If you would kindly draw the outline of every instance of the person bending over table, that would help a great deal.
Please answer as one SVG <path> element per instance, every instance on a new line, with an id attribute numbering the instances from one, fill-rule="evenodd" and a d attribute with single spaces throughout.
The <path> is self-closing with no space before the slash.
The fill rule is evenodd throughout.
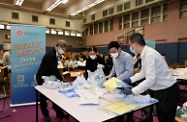
<path id="1" fill-rule="evenodd" d="M 90 47 L 88 51 L 89 55 L 89 57 L 86 61 L 86 69 L 85 67 L 86 71 L 86 78 L 88 78 L 88 72 L 91 71 L 89 72 L 94 72 L 97 68 L 102 67 L 100 68 L 104 68 L 105 65 L 104 60 L 103 58 L 99 56 L 97 51 L 96 47 L 92 46 L 94 47 Z"/>
<path id="2" fill-rule="evenodd" d="M 152 48 L 147 46 L 144 39 L 142 35 L 138 33 L 137 33 L 130 35 L 130 48 L 132 48 L 136 54 L 140 54 L 140 55 L 142 62 L 142 66 L 141 71 L 128 79 L 127 79 L 123 82 L 130 83 L 134 83 L 139 80 L 145 77 L 145 80 L 144 80 L 135 87 L 131 89 L 129 88 L 124 88 L 123 90 L 124 94 L 128 95 L 131 94 L 139 94 L 149 89 L 151 89 L 153 92 L 154 97 L 159 101 L 156 105 L 157 113 L 159 122 L 174 122 L 175 120 L 175 115 L 177 107 L 178 102 L 180 97 L 180 92 L 179 87 L 176 82 L 176 81 L 172 75 L 171 71 L 170 71 L 166 62 L 162 56 L 157 51 Z"/>
<path id="3" fill-rule="evenodd" d="M 131 55 L 130 54 L 123 51 L 122 51 L 120 46 L 118 42 L 116 41 L 111 41 L 108 46 L 109 51 L 111 56 L 112 56 L 113 60 L 113 66 L 111 71 L 109 75 L 105 77 L 105 79 L 109 79 L 113 77 L 114 76 L 115 76 L 119 79 L 123 81 L 126 79 L 129 79 L 134 73 L 134 68 L 133 59 Z M 124 120 L 123 116 L 121 116 L 117 118 L 117 122 L 123 122 Z M 127 120 L 131 119 L 131 116 L 133 115 L 128 115 L 127 118 Z"/>
<path id="4" fill-rule="evenodd" d="M 109 75 L 105 77 L 106 79 L 113 78 L 111 77 L 115 76 L 119 79 L 123 81 L 126 79 L 130 78 L 133 74 L 134 76 L 134 67 L 133 60 L 132 56 L 128 53 L 125 52 L 121 50 L 121 48 L 118 42 L 116 41 L 111 41 L 108 46 L 109 51 L 111 56 L 112 56 L 113 62 L 113 66 L 111 71 Z"/>
<path id="5" fill-rule="evenodd" d="M 56 46 L 44 55 L 44 56 L 41 63 L 37 73 L 36 76 L 37 81 L 38 85 L 42 85 L 44 81 L 42 78 L 42 76 L 49 76 L 53 75 L 62 82 L 63 79 L 57 67 L 58 65 L 58 56 L 63 54 L 65 52 L 67 45 L 65 41 L 61 40 L 59 40 L 56 44 Z M 47 108 L 47 98 L 42 94 L 40 94 L 40 105 L 42 113 L 46 122 L 50 122 L 49 112 Z M 57 117 L 61 119 L 60 120 L 65 116 L 61 108 L 54 103 L 53 104 L 53 109 L 55 110 L 56 114 Z"/>

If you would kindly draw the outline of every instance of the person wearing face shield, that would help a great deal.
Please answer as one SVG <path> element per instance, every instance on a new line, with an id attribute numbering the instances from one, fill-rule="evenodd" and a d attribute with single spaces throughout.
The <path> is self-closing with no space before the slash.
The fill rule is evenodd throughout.
<path id="1" fill-rule="evenodd" d="M 104 59 L 98 55 L 98 53 L 96 47 L 92 46 L 94 47 L 91 47 L 88 49 L 89 57 L 86 61 L 86 78 L 88 78 L 88 72 L 93 72 L 98 68 L 104 68 L 105 66 Z"/>
<path id="2" fill-rule="evenodd" d="M 42 76 L 49 76 L 53 75 L 62 82 L 63 79 L 57 67 L 58 65 L 59 54 L 60 55 L 61 55 L 65 52 L 67 45 L 65 41 L 63 40 L 59 40 L 56 44 L 56 46 L 44 55 L 44 56 L 41 63 L 37 73 L 36 76 L 37 81 L 38 85 L 42 85 L 44 83 L 44 79 L 43 81 Z M 44 95 L 40 94 L 40 107 L 43 115 L 46 122 L 50 122 L 49 112 L 47 108 L 47 99 Z M 56 113 L 56 116 L 61 119 L 65 116 L 61 108 L 59 107 L 54 103 L 53 102 L 53 107 Z"/>
<path id="3" fill-rule="evenodd" d="M 144 39 L 142 35 L 138 33 L 135 33 L 130 36 L 130 44 L 131 48 L 135 51 L 136 54 L 140 54 L 140 55 L 142 62 L 142 66 L 141 71 L 128 79 L 127 79 L 123 82 L 130 83 L 134 83 L 145 77 L 145 80 L 144 80 L 135 87 L 134 86 L 131 90 L 130 88 L 125 88 L 123 89 L 123 93 L 127 95 L 132 94 L 139 94 L 144 92 L 148 89 L 152 91 L 152 97 L 156 98 L 159 102 L 156 104 L 157 114 L 159 122 L 175 122 L 175 115 L 177 107 L 178 102 L 180 98 L 180 91 L 179 87 L 176 82 L 175 78 L 172 75 L 172 73 L 167 64 L 165 60 L 160 54 L 160 53 L 155 50 L 152 48 L 147 46 Z"/>

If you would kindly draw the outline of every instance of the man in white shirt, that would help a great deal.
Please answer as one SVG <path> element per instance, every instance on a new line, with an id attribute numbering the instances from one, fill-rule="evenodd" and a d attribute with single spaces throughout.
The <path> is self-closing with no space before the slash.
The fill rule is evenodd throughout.
<path id="1" fill-rule="evenodd" d="M 124 87 L 123 92 L 128 95 L 131 94 L 139 94 L 144 92 L 149 89 L 153 91 L 153 94 L 155 98 L 159 100 L 159 103 L 156 105 L 158 118 L 159 122 L 174 122 L 177 105 L 180 97 L 180 91 L 175 79 L 174 78 L 165 61 L 161 55 L 157 51 L 150 47 L 146 46 L 145 41 L 142 35 L 138 33 L 136 33 L 130 36 L 130 43 L 131 47 L 135 52 L 136 54 L 140 54 L 142 61 L 142 68 L 140 72 L 126 80 L 124 81 L 127 83 L 135 83 L 135 82 L 140 80 L 145 77 L 145 80 L 144 80 L 139 84 L 135 87 L 131 89 L 129 88 L 125 88 Z"/>
<path id="2" fill-rule="evenodd" d="M 2 58 L 2 62 L 4 66 L 12 64 L 11 63 L 11 50 L 10 50 L 6 52 L 5 52 Z"/>
<path id="3" fill-rule="evenodd" d="M 2 60 L 3 66 L 11 65 L 11 50 L 8 51 L 3 54 Z M 7 68 L 5 68 L 4 71 L 4 77 L 7 77 L 9 72 L 11 71 Z"/>

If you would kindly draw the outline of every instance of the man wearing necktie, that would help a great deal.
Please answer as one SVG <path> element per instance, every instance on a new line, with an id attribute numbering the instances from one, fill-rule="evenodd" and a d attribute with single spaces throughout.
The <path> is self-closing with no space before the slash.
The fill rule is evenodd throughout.
<path id="1" fill-rule="evenodd" d="M 58 63 L 58 56 L 64 54 L 65 51 L 67 46 L 66 42 L 63 40 L 59 40 L 56 44 L 56 46 L 44 55 L 44 56 L 41 63 L 37 73 L 36 76 L 36 80 L 37 78 L 38 85 L 42 85 L 44 81 L 42 78 L 42 76 L 49 76 L 53 75 L 62 82 L 63 79 L 57 67 Z M 46 122 L 50 122 L 49 112 L 47 108 L 47 99 L 44 95 L 40 94 L 40 105 L 42 113 Z M 56 105 L 57 104 L 53 103 L 53 107 L 56 113 L 56 116 L 61 119 L 64 115 L 64 114 L 61 108 Z"/>

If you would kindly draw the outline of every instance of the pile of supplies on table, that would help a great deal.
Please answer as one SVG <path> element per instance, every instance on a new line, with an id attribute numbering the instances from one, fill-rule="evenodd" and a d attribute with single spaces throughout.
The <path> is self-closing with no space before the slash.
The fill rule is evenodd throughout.
<path id="1" fill-rule="evenodd" d="M 187 102 L 183 103 L 182 107 L 178 106 L 177 107 L 176 115 L 185 120 L 186 122 L 187 120 Z"/>
<path id="2" fill-rule="evenodd" d="M 41 77 L 44 79 L 43 87 L 45 88 L 52 89 L 58 89 L 58 93 L 59 92 L 66 95 L 69 98 L 73 98 L 78 97 L 79 101 L 78 99 L 79 104 L 99 104 L 99 98 L 101 98 L 104 94 L 108 93 L 109 94 L 113 94 L 116 98 L 120 100 L 124 100 L 135 103 L 143 103 L 150 102 L 150 100 L 152 100 L 149 95 L 144 96 L 140 95 L 135 95 L 137 96 L 131 95 L 126 96 L 128 95 L 123 94 L 120 88 L 128 87 L 132 87 L 130 86 L 124 82 L 114 77 L 106 81 L 104 77 L 104 73 L 102 68 L 98 68 L 96 71 L 92 72 L 88 72 L 88 76 L 87 81 L 84 77 L 82 73 L 80 73 L 72 84 L 71 84 L 66 81 L 66 82 L 58 80 L 55 76 L 45 76 Z"/>

